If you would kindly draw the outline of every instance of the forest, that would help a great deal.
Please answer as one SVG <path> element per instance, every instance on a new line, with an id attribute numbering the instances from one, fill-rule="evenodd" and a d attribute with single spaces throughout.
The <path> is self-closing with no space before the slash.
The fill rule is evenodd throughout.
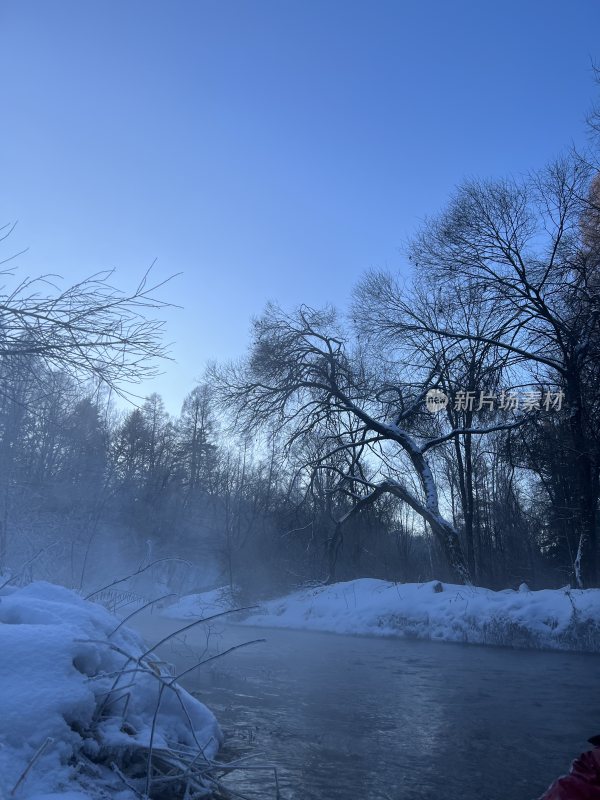
<path id="1" fill-rule="evenodd" d="M 497 589 L 526 583 L 534 588 L 599 586 L 600 551 L 598 542 L 600 327 L 600 180 L 592 157 L 569 151 L 549 165 L 520 178 L 468 181 L 457 189 L 439 215 L 426 221 L 406 247 L 406 271 L 399 275 L 370 270 L 355 288 L 350 309 L 269 306 L 253 321 L 246 355 L 233 364 L 211 364 L 183 401 L 179 415 L 168 414 L 158 393 L 140 400 L 118 387 L 123 373 L 132 381 L 144 379 L 166 355 L 160 323 L 148 318 L 161 312 L 160 289 L 144 281 L 131 297 L 113 290 L 105 273 L 64 291 L 41 279 L 4 289 L 1 309 L 0 446 L 0 568 L 89 589 L 89 573 L 113 575 L 115 563 L 132 566 L 158 560 L 193 588 L 221 581 L 244 597 L 261 598 L 305 584 L 369 577 L 398 581 L 453 580 Z M 20 279 L 8 263 L 4 277 L 7 288 Z M 445 401 L 432 409 L 432 391 Z M 11 258 L 9 229 L 2 243 Z"/>

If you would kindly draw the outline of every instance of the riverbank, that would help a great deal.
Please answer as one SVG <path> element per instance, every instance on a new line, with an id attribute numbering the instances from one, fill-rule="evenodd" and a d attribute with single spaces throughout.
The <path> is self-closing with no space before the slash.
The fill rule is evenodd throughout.
<path id="1" fill-rule="evenodd" d="M 17 797 L 29 800 L 100 800 L 107 797 L 134 800 L 155 790 L 162 773 L 169 771 L 173 797 L 183 796 L 190 784 L 207 795 L 217 784 L 209 769 L 222 741 L 222 733 L 212 712 L 184 689 L 138 634 L 101 606 L 81 598 L 77 593 L 53 584 L 37 582 L 22 588 L 3 586 L 0 591 L 0 797 Z"/>
<path id="2" fill-rule="evenodd" d="M 305 588 L 285 596 L 262 602 L 257 610 L 243 620 L 244 624 L 360 635 L 412 637 L 422 639 L 522 648 L 550 649 L 580 652 L 600 652 L 600 590 L 563 589 L 531 591 L 523 584 L 518 590 L 494 591 L 480 587 L 470 587 L 433 581 L 421 584 L 413 583 L 401 584 L 366 578 L 324 586 Z M 189 595 L 162 612 L 170 618 L 187 619 L 216 613 L 236 607 L 227 591 L 223 589 L 196 595 Z"/>

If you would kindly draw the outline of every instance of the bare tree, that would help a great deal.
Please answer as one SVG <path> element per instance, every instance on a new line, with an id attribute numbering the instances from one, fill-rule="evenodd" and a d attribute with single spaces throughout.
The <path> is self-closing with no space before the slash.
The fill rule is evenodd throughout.
<path id="1" fill-rule="evenodd" d="M 254 326 L 254 337 L 249 358 L 242 365 L 231 365 L 215 372 L 214 381 L 222 401 L 235 411 L 238 433 L 250 426 L 277 422 L 286 433 L 288 446 L 307 433 L 320 435 L 330 445 L 311 467 L 332 471 L 337 475 L 334 491 L 352 501 L 351 509 L 338 521 L 341 523 L 385 494 L 396 496 L 429 524 L 455 576 L 464 583 L 471 580 L 456 530 L 441 512 L 437 486 L 428 456 L 436 447 L 467 431 L 460 429 L 437 435 L 431 433 L 431 416 L 424 409 L 424 398 L 434 379 L 432 374 L 402 384 L 386 382 L 380 374 L 369 372 L 365 360 L 340 332 L 334 330 L 335 316 L 332 311 L 319 312 L 303 307 L 290 316 L 271 305 Z M 331 459 L 341 453 L 345 455 L 345 468 L 333 464 Z M 477 434 L 510 426 L 494 426 L 472 430 Z M 416 488 L 410 486 L 411 476 L 416 480 Z"/>
<path id="2" fill-rule="evenodd" d="M 162 340 L 164 323 L 150 317 L 167 305 L 156 296 L 165 282 L 151 283 L 149 270 L 131 293 L 125 292 L 112 285 L 113 271 L 100 272 L 65 289 L 59 288 L 57 276 L 46 275 L 36 278 L 15 279 L 15 271 L 7 269 L 0 273 L 4 283 L 0 288 L 0 358 L 33 356 L 48 367 L 70 374 L 79 380 L 93 378 L 109 386 L 119 394 L 125 393 L 124 385 L 134 385 L 157 374 L 157 360 L 168 355 Z M 13 227 L 4 228 L 0 241 L 7 238 Z"/>
<path id="3" fill-rule="evenodd" d="M 65 289 L 59 288 L 57 276 L 46 275 L 36 278 L 19 278 L 16 271 L 7 266 L 17 256 L 8 256 L 0 265 L 0 333 L 0 393 L 2 407 L 0 459 L 0 508 L 0 569 L 6 556 L 9 490 L 15 452 L 28 453 L 35 462 L 30 464 L 29 476 L 39 481 L 59 470 L 59 412 L 66 421 L 65 405 L 57 400 L 68 391 L 79 401 L 75 387 L 89 384 L 102 385 L 123 396 L 132 394 L 132 387 L 157 373 L 157 360 L 168 356 L 162 341 L 163 323 L 151 317 L 167 305 L 156 296 L 163 283 L 151 284 L 148 271 L 132 292 L 125 292 L 111 285 L 112 271 L 100 272 Z M 27 434 L 33 446 L 27 447 L 24 440 L 16 447 L 15 434 L 27 418 Z M 4 242 L 15 227 L 8 225 L 0 230 L 0 242 Z M 29 404 L 38 409 L 35 415 L 27 415 Z"/>
<path id="4" fill-rule="evenodd" d="M 406 283 L 384 273 L 372 271 L 360 282 L 354 293 L 353 320 L 359 335 L 378 360 L 389 359 L 388 370 L 395 370 L 399 380 L 407 380 L 410 375 L 421 374 L 424 381 L 430 374 L 449 398 L 456 398 L 461 391 L 470 391 L 472 397 L 488 396 L 499 389 L 501 380 L 507 375 L 509 359 L 496 345 L 473 338 L 458 339 L 450 344 L 446 338 L 432 333 L 433 329 L 443 327 L 456 332 L 484 333 L 496 330 L 497 312 L 472 285 L 458 294 L 442 284 L 438 286 L 423 278 Z M 469 571 L 474 578 L 478 578 L 474 484 L 475 439 L 481 439 L 481 435 L 473 432 L 474 428 L 486 427 L 496 415 L 484 406 L 479 411 L 476 403 L 456 406 L 450 401 L 436 419 L 440 432 L 456 432 L 439 451 L 456 480 L 457 496 L 464 525 L 464 540 Z M 427 322 L 421 327 L 415 324 L 415 317 Z"/>
<path id="5" fill-rule="evenodd" d="M 590 191 L 591 173 L 579 158 L 564 158 L 524 181 L 471 182 L 460 189 L 443 215 L 430 221 L 413 243 L 411 255 L 418 270 L 446 286 L 457 295 L 475 285 L 485 303 L 494 305 L 496 320 L 495 330 L 458 330 L 427 318 L 407 303 L 401 303 L 403 324 L 410 318 L 415 329 L 440 338 L 451 349 L 456 342 L 469 341 L 490 345 L 503 351 L 530 387 L 551 386 L 564 391 L 569 433 L 564 446 L 571 455 L 573 524 L 579 539 L 576 580 L 594 584 L 598 574 L 597 511 L 599 488 L 598 414 L 600 297 L 598 290 L 600 232 L 598 228 L 594 193 Z"/>

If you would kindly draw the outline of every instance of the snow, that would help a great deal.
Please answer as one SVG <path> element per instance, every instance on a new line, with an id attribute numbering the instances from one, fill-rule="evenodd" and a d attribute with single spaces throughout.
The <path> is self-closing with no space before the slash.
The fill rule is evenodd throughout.
<path id="1" fill-rule="evenodd" d="M 124 626 L 115 631 L 120 621 L 99 605 L 84 600 L 73 591 L 51 584 L 39 582 L 17 589 L 6 587 L 0 591 L 0 797 L 8 797 L 29 765 L 29 770 L 14 795 L 18 798 L 85 800 L 107 796 L 99 786 L 111 786 L 110 796 L 126 800 L 135 796 L 104 764 L 118 763 L 123 754 L 146 753 L 161 683 L 171 679 L 163 666 L 150 654 L 141 665 L 135 662 L 149 650 L 137 633 Z M 215 756 L 223 737 L 211 711 L 176 684 L 163 692 L 153 742 L 154 747 L 202 747 L 207 760 Z M 35 752 L 46 743 L 43 753 L 31 764 Z M 130 672 L 116 676 L 125 666 Z M 114 690 L 116 677 L 122 689 Z M 103 706 L 110 696 L 114 702 Z"/>
<path id="2" fill-rule="evenodd" d="M 484 588 L 432 582 L 401 584 L 366 578 L 314 588 L 305 588 L 286 596 L 263 603 L 258 611 L 245 618 L 244 625 L 292 628 L 358 635 L 404 636 L 441 641 L 596 652 L 600 652 L 600 589 L 574 590 L 568 589 L 532 591 L 523 583 L 518 590 L 493 591 Z M 195 602 L 190 596 L 170 610 L 173 615 L 177 608 L 186 610 L 188 617 L 193 614 Z"/>

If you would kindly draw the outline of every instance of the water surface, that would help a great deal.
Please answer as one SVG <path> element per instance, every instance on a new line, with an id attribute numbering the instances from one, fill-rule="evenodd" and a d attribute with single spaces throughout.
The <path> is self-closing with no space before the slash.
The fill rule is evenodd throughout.
<path id="1" fill-rule="evenodd" d="M 185 643 L 171 644 L 162 651 L 181 670 L 216 647 L 223 649 L 257 637 L 268 641 L 239 650 L 193 672 L 183 684 L 214 710 L 227 736 L 223 757 L 252 756 L 248 765 L 276 764 L 281 800 L 522 800 L 535 799 L 585 745 L 588 736 L 600 733 L 600 656 L 531 651 L 409 640 L 343 636 L 324 633 L 258 628 L 228 624 L 212 630 L 209 640 L 202 626 L 186 634 Z M 249 798 L 276 798 L 274 771 L 248 769 L 231 776 L 227 783 Z M 179 624 L 151 617 L 142 622 L 144 634 L 152 641 Z"/>

